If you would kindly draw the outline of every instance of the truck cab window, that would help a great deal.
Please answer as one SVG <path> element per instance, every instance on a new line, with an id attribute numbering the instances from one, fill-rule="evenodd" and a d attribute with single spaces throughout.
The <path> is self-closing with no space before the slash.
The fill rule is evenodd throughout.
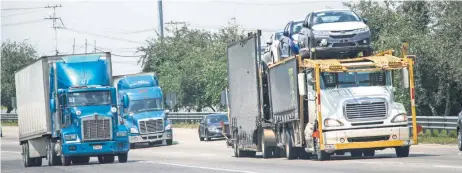
<path id="1" fill-rule="evenodd" d="M 391 86 L 391 77 L 390 72 L 352 72 L 336 73 L 323 72 L 321 75 L 321 89 L 346 88 L 350 87 L 371 86 Z"/>
<path id="2" fill-rule="evenodd" d="M 129 107 L 127 111 L 133 113 L 151 111 L 156 111 L 163 110 L 163 108 L 162 99 L 156 98 L 154 99 L 135 100 L 130 101 L 130 103 Z"/>
<path id="3" fill-rule="evenodd" d="M 109 91 L 91 91 L 87 92 L 80 92 L 68 93 L 69 97 L 68 101 L 69 101 L 68 105 L 71 106 L 85 106 L 102 105 L 106 105 L 111 104 L 111 96 Z"/>

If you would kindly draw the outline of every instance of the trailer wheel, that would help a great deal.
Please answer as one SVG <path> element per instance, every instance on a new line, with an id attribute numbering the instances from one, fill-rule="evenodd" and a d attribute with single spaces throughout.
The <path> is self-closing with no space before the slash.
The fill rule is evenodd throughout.
<path id="1" fill-rule="evenodd" d="M 266 146 L 265 137 L 264 135 L 261 135 L 261 141 L 262 155 L 264 159 L 266 159 L 272 156 L 273 147 Z"/>
<path id="2" fill-rule="evenodd" d="M 409 155 L 410 147 L 408 146 L 404 146 L 406 147 L 396 147 L 395 150 L 397 157 L 408 157 Z"/>
<path id="3" fill-rule="evenodd" d="M 25 167 L 30 167 L 34 166 L 34 159 L 30 158 L 29 153 L 29 148 L 28 141 L 27 141 L 23 144 L 22 145 L 22 152 L 23 162 Z"/>
<path id="4" fill-rule="evenodd" d="M 295 158 L 296 150 L 296 148 L 294 148 L 292 142 L 290 134 L 291 133 L 287 131 L 286 134 L 285 148 L 286 158 L 289 160 L 291 160 Z"/>

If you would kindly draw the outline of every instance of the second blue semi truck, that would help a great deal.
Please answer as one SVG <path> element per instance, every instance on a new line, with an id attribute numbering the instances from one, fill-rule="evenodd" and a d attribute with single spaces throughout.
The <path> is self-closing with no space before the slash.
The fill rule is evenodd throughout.
<path id="1" fill-rule="evenodd" d="M 120 113 L 125 121 L 125 124 L 130 131 L 129 135 L 130 147 L 135 148 L 137 143 L 147 143 L 151 145 L 162 143 L 164 140 L 167 145 L 172 145 L 173 138 L 171 124 L 166 114 L 167 112 L 164 107 L 164 103 L 163 94 L 156 76 L 152 73 L 137 73 L 139 74 L 122 75 L 113 77 L 114 85 L 117 89 L 118 93 L 119 109 Z M 121 105 L 128 105 L 125 108 Z"/>
<path id="2" fill-rule="evenodd" d="M 128 129 L 118 121 L 116 90 L 112 85 L 111 53 L 98 53 L 96 54 L 68 55 L 48 56 L 42 57 L 35 62 L 15 72 L 16 102 L 18 115 L 19 139 L 22 150 L 23 161 L 25 167 L 42 166 L 42 158 L 47 158 L 49 166 L 58 165 L 82 164 L 88 163 L 91 157 L 97 157 L 100 163 L 113 163 L 116 155 L 119 162 L 127 162 L 129 150 Z"/>

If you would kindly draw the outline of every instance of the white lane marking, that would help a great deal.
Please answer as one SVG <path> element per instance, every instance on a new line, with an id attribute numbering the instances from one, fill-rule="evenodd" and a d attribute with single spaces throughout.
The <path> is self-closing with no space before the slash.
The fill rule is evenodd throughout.
<path id="1" fill-rule="evenodd" d="M 1 151 L 3 154 L 3 152 L 8 153 L 10 153 L 21 154 L 21 152 L 15 151 Z"/>
<path id="2" fill-rule="evenodd" d="M 352 161 L 350 162 L 362 163 L 377 164 L 385 164 L 383 163 L 390 164 L 402 164 L 400 165 L 406 164 L 402 162 L 386 161 L 381 162 L 371 161 Z"/>
<path id="3" fill-rule="evenodd" d="M 158 164 L 174 166 L 185 167 L 201 169 L 213 170 L 229 172 L 233 172 L 248 173 L 257 173 L 255 172 L 239 170 L 227 169 L 220 168 L 206 167 L 200 166 L 186 165 L 170 163 L 159 162 L 149 161 L 144 161 L 142 162 L 149 163 Z"/>
<path id="4" fill-rule="evenodd" d="M 457 166 L 443 165 L 434 165 L 434 167 L 443 168 L 449 168 L 462 169 L 462 166 Z"/>

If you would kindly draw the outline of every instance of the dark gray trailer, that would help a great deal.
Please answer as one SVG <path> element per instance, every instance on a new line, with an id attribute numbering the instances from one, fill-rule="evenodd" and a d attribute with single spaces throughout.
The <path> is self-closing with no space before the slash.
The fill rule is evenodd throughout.
<path id="1" fill-rule="evenodd" d="M 299 98 L 297 85 L 298 63 L 298 59 L 294 58 L 284 60 L 274 65 L 267 67 L 265 63 L 261 61 L 261 54 L 259 50 L 261 31 L 251 34 L 246 38 L 231 44 L 228 47 L 228 76 L 229 100 L 230 138 L 228 142 L 233 146 L 235 157 L 250 156 L 255 156 L 257 152 L 262 152 L 265 159 L 271 156 L 286 156 L 289 158 L 294 158 L 300 153 L 305 153 L 303 149 L 303 138 L 304 117 L 298 117 L 304 114 L 299 112 Z"/>

